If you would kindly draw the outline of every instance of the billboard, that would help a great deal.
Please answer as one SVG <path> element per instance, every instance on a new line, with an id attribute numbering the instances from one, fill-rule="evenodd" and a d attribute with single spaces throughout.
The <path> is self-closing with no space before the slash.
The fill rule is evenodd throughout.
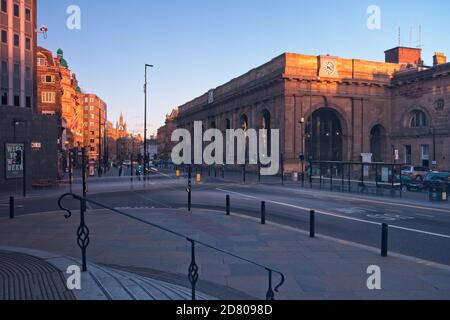
<path id="1" fill-rule="evenodd" d="M 6 179 L 20 179 L 24 177 L 24 153 L 25 145 L 22 143 L 6 143 L 5 146 L 5 172 Z"/>

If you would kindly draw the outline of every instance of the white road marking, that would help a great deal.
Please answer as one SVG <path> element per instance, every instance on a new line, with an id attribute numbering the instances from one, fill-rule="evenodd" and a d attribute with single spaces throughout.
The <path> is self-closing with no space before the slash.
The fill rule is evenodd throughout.
<path id="1" fill-rule="evenodd" d="M 9 204 L 0 204 L 0 207 L 9 207 Z M 15 208 L 22 208 L 25 206 L 21 205 L 15 205 Z"/>
<path id="2" fill-rule="evenodd" d="M 433 207 L 429 207 L 416 205 L 410 205 L 402 203 L 394 202 L 383 202 L 385 201 L 367 199 L 350 197 L 345 196 L 331 195 L 326 195 L 326 197 L 345 200 L 354 201 L 358 201 L 372 203 L 387 205 L 391 205 L 395 206 L 411 208 L 418 209 L 429 210 L 433 211 L 446 213 L 450 213 L 450 208 L 448 209 L 442 209 Z M 315 193 L 304 191 L 294 191 L 294 193 L 299 194 L 305 194 L 310 195 L 317 196 L 317 193 Z"/>
<path id="3" fill-rule="evenodd" d="M 218 188 L 216 190 L 228 193 L 239 195 L 245 197 L 250 197 L 254 199 L 263 200 L 269 203 L 276 204 L 282 206 L 298 209 L 304 211 L 310 211 L 312 208 L 307 208 L 287 203 L 280 202 L 263 199 L 256 197 L 249 196 L 238 192 L 225 190 Z M 383 225 L 381 223 L 350 217 L 344 216 L 337 214 L 320 210 L 315 210 L 315 212 L 323 215 L 328 216 L 339 218 L 347 220 L 361 222 L 379 226 Z M 447 239 L 450 239 L 450 235 L 439 234 L 437 233 L 429 232 L 422 230 L 415 229 L 402 227 L 393 225 L 389 225 L 390 228 L 413 232 L 427 235 L 439 237 Z"/>
<path id="4" fill-rule="evenodd" d="M 423 214 L 416 214 L 416 216 L 424 217 L 431 218 L 435 218 L 435 216 Z"/>

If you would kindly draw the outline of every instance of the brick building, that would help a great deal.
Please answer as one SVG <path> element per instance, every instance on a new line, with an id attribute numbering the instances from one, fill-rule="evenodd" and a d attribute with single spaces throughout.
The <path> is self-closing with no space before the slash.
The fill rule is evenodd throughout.
<path id="1" fill-rule="evenodd" d="M 441 169 L 450 170 L 450 64 L 443 53 L 436 53 L 433 67 L 424 66 L 420 49 L 399 47 L 386 51 L 386 62 L 378 62 L 343 58 L 326 55 L 315 56 L 287 53 L 281 55 L 269 62 L 179 107 L 176 126 L 193 130 L 193 121 L 203 121 L 205 129 L 216 128 L 223 130 L 230 128 L 280 129 L 281 139 L 281 151 L 284 155 L 286 171 L 300 169 L 299 155 L 304 154 L 306 159 L 326 161 L 361 161 L 363 153 L 371 153 L 373 162 L 392 162 L 397 149 L 399 154 L 398 161 Z M 171 140 L 166 126 L 158 132 L 158 143 L 162 145 Z"/>
<path id="2" fill-rule="evenodd" d="M 172 132 L 176 129 L 178 124 L 177 120 L 178 116 L 178 109 L 174 109 L 170 114 L 166 116 L 165 125 L 158 129 L 156 139 L 157 158 L 164 160 L 169 160 L 171 156 L 171 152 L 174 145 L 171 141 Z"/>
<path id="3" fill-rule="evenodd" d="M 25 175 L 26 187 L 30 188 L 33 180 L 56 180 L 57 176 L 57 119 L 53 116 L 40 116 L 37 111 L 37 74 L 36 65 L 37 43 L 37 33 L 36 0 L 3 0 L 0 4 L 0 98 L 0 191 L 14 192 L 21 189 L 23 181 L 22 176 Z M 15 158 L 11 156 L 11 151 L 17 152 Z"/>
<path id="4" fill-rule="evenodd" d="M 83 144 L 87 149 L 87 153 L 89 161 L 94 161 L 97 163 L 105 163 L 105 157 L 107 154 L 107 149 L 106 145 L 107 141 L 106 133 L 107 117 L 107 106 L 105 102 L 96 95 L 87 93 L 82 95 L 83 113 Z"/>
<path id="5" fill-rule="evenodd" d="M 78 85 L 76 75 L 70 71 L 68 64 L 64 57 L 63 51 L 59 49 L 55 58 L 52 52 L 42 47 L 37 47 L 37 70 L 38 104 L 37 109 L 40 114 L 51 116 L 56 116 L 58 123 L 58 168 L 60 173 L 64 172 L 68 165 L 69 150 L 82 146 L 82 123 L 81 119 L 83 110 L 81 104 L 81 90 Z"/>

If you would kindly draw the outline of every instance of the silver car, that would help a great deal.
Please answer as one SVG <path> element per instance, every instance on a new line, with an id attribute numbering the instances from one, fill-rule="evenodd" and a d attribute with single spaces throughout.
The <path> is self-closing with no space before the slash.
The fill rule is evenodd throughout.
<path id="1" fill-rule="evenodd" d="M 423 181 L 427 174 L 431 172 L 428 168 L 422 167 L 410 166 L 406 166 L 402 168 L 402 175 L 408 176 L 415 180 Z"/>

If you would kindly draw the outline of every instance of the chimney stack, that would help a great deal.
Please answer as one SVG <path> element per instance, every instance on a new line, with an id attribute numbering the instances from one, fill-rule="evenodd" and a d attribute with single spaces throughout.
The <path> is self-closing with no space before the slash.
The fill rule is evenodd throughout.
<path id="1" fill-rule="evenodd" d="M 421 57 L 422 51 L 420 48 L 398 47 L 385 51 L 385 62 L 390 63 L 403 64 L 412 65 L 416 65 L 420 66 L 424 64 Z"/>
<path id="2" fill-rule="evenodd" d="M 442 64 L 446 64 L 447 62 L 447 58 L 445 54 L 440 52 L 435 52 L 435 54 L 433 58 L 433 66 L 441 65 Z"/>

